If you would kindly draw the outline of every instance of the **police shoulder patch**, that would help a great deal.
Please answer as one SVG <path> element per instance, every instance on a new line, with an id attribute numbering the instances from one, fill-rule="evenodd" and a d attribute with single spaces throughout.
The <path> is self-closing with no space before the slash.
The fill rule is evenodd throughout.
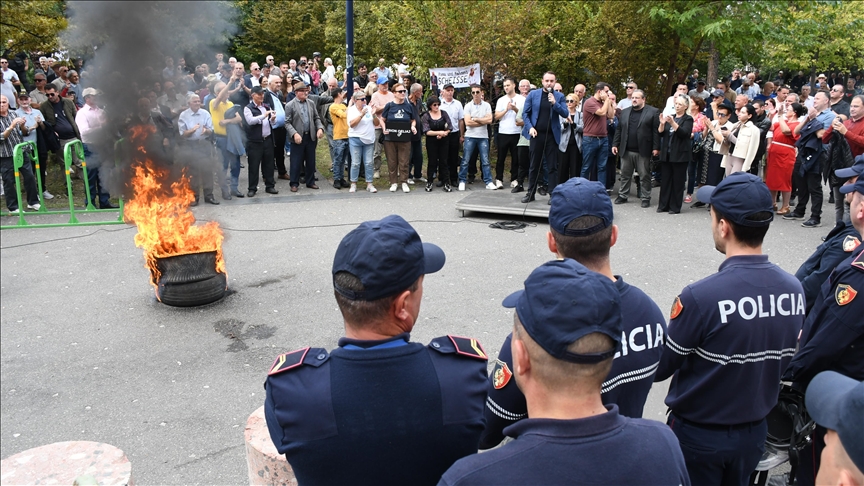
<path id="1" fill-rule="evenodd" d="M 840 283 L 835 289 L 835 300 L 839 306 L 843 306 L 849 304 L 857 296 L 857 291 L 849 285 Z"/>
<path id="2" fill-rule="evenodd" d="M 449 335 L 447 337 L 449 338 L 455 347 L 457 353 L 479 359 L 486 360 L 489 358 L 480 344 L 476 339 L 472 338 Z"/>
<path id="3" fill-rule="evenodd" d="M 670 320 L 675 318 L 683 311 L 684 307 L 681 301 L 680 296 L 678 296 L 673 303 L 670 314 Z"/>
<path id="4" fill-rule="evenodd" d="M 495 389 L 502 389 L 508 384 L 512 376 L 513 375 L 506 362 L 495 359 L 495 365 L 490 376 L 493 385 Z"/>
<path id="5" fill-rule="evenodd" d="M 842 248 L 844 252 L 851 252 L 855 250 L 860 244 L 860 239 L 852 235 L 847 235 L 844 239 L 842 244 Z"/>
<path id="6" fill-rule="evenodd" d="M 276 359 L 268 372 L 268 376 L 272 376 L 279 373 L 301 366 L 307 354 L 311 348 L 307 347 L 279 355 Z"/>

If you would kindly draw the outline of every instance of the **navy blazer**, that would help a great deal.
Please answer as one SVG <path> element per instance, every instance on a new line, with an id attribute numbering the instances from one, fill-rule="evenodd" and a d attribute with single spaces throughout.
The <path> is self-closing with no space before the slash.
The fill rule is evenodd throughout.
<path id="1" fill-rule="evenodd" d="M 523 137 L 530 140 L 529 131 L 536 125 L 540 107 L 541 96 L 546 96 L 542 89 L 535 89 L 530 92 L 526 98 L 523 111 L 523 115 L 524 126 L 522 132 Z M 564 94 L 553 91 L 556 103 L 552 106 L 553 115 L 550 123 L 556 145 L 560 144 L 561 132 L 561 127 L 558 119 L 554 117 L 554 113 L 565 118 L 571 116 L 567 108 Z"/>

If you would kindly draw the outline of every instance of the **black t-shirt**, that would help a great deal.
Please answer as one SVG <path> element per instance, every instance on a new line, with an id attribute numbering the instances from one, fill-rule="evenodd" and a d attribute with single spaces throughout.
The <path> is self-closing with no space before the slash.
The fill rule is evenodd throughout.
<path id="1" fill-rule="evenodd" d="M 845 115 L 847 118 L 850 117 L 850 104 L 844 100 L 842 98 L 838 103 L 831 105 L 831 110 L 838 115 Z"/>
<path id="2" fill-rule="evenodd" d="M 625 149 L 627 151 L 634 152 L 638 152 L 638 145 L 637 128 L 641 119 L 644 109 L 637 110 L 631 109 L 628 125 L 628 138 L 627 145 Z"/>
<path id="3" fill-rule="evenodd" d="M 852 89 L 846 89 L 843 100 L 851 104 L 852 99 L 858 94 L 854 88 Z"/>
<path id="4" fill-rule="evenodd" d="M 550 127 L 549 124 L 550 121 L 552 104 L 548 100 L 548 93 L 544 92 L 541 92 L 540 101 L 540 106 L 537 121 L 534 127 L 539 135 L 545 136 Z"/>
<path id="5" fill-rule="evenodd" d="M 58 136 L 62 140 L 71 139 L 76 137 L 76 135 L 73 127 L 63 108 L 63 104 L 62 101 L 58 103 L 52 103 L 56 119 L 54 129 Z"/>

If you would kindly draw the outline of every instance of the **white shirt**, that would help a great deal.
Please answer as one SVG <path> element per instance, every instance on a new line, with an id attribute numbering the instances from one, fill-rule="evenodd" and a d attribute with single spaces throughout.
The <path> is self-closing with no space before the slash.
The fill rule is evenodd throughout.
<path id="1" fill-rule="evenodd" d="M 463 108 L 460 102 L 454 98 L 450 103 L 441 98 L 440 100 L 442 109 L 448 112 L 452 125 L 451 133 L 459 131 L 459 121 L 465 118 Z"/>
<path id="2" fill-rule="evenodd" d="M 81 136 L 81 141 L 84 143 L 92 143 L 93 131 L 101 127 L 104 123 L 104 111 L 100 109 L 96 108 L 95 109 L 90 106 L 85 104 L 77 113 L 75 117 L 75 121 L 78 126 Z"/>
<path id="3" fill-rule="evenodd" d="M 350 122 L 360 116 L 360 112 L 354 104 L 347 109 L 348 131 L 349 138 L 359 138 L 362 143 L 366 145 L 373 144 L 375 140 L 375 129 L 373 119 L 372 110 L 370 109 L 357 124 L 355 127 L 351 127 Z"/>
<path id="4" fill-rule="evenodd" d="M 814 103 L 815 99 L 813 96 L 808 96 L 806 100 L 805 99 L 804 104 L 808 109 L 814 107 Z"/>
<path id="5" fill-rule="evenodd" d="M 9 82 L 15 81 L 19 81 L 20 83 L 20 80 L 16 72 L 16 71 L 7 68 L 6 70 L 2 71 L 3 77 L 5 79 Z"/>
<path id="6" fill-rule="evenodd" d="M 515 94 L 513 98 L 505 95 L 498 99 L 496 106 L 496 113 L 506 110 L 506 114 L 501 117 L 499 121 L 499 133 L 506 134 L 519 134 L 521 131 L 521 127 L 516 126 L 516 116 L 518 109 L 522 109 L 524 105 L 525 99 L 521 94 Z M 517 111 L 508 110 L 508 106 L 511 101 L 517 107 Z"/>
<path id="7" fill-rule="evenodd" d="M 617 108 L 623 110 L 629 107 L 632 107 L 632 101 L 629 97 L 625 97 L 625 98 L 618 102 L 617 104 Z"/>
<path id="8" fill-rule="evenodd" d="M 478 104 L 473 102 L 466 103 L 464 110 L 465 116 L 470 115 L 472 119 L 478 119 L 491 114 L 491 106 L 485 100 Z M 488 139 L 488 130 L 487 125 L 468 127 L 466 124 L 465 138 L 477 138 Z"/>

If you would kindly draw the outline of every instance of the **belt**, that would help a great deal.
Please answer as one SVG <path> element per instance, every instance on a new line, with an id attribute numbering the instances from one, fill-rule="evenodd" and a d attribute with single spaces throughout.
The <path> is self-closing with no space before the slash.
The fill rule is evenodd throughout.
<path id="1" fill-rule="evenodd" d="M 797 148 L 796 147 L 792 145 L 787 144 L 775 141 L 773 141 L 770 143 L 786 147 L 793 149 Z"/>
<path id="2" fill-rule="evenodd" d="M 709 430 L 737 430 L 751 428 L 759 425 L 765 420 L 763 419 L 751 422 L 727 425 L 715 424 L 705 424 L 692 421 L 683 418 L 674 412 L 670 412 L 674 415 L 673 420 L 676 420 L 688 425 Z"/>
<path id="3" fill-rule="evenodd" d="M 609 138 L 607 137 L 601 137 L 585 135 L 583 133 L 583 139 L 586 138 L 600 139 Z"/>

